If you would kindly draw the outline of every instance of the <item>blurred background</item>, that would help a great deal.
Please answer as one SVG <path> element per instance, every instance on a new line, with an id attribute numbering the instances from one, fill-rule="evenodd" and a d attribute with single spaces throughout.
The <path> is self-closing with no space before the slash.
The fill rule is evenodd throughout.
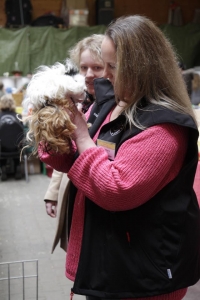
<path id="1" fill-rule="evenodd" d="M 178 57 L 181 71 L 187 86 L 189 95 L 193 105 L 198 107 L 200 100 L 200 0 L 178 0 L 176 1 L 164 0 L 157 1 L 151 0 L 52 0 L 0 0 L 0 95 L 2 90 L 8 93 L 12 93 L 15 100 L 18 112 L 22 113 L 21 104 L 24 98 L 26 87 L 32 75 L 38 66 L 43 65 L 51 65 L 58 61 L 63 62 L 68 56 L 68 51 L 79 40 L 94 33 L 104 33 L 106 26 L 113 20 L 123 15 L 132 14 L 139 14 L 144 15 L 152 19 L 163 32 L 173 45 Z"/>
<path id="2" fill-rule="evenodd" d="M 107 25 L 115 19 L 123 15 L 138 14 L 144 15 L 153 20 L 171 42 L 178 56 L 180 71 L 183 75 L 190 99 L 200 125 L 200 0 L 179 0 L 175 1 L 163 0 L 29 0 L 0 0 L 0 97 L 9 95 L 13 98 L 16 114 L 21 114 L 22 118 L 27 115 L 27 111 L 22 102 L 26 97 L 26 88 L 36 68 L 42 65 L 51 65 L 58 61 L 63 63 L 68 56 L 69 49 L 74 46 L 76 42 L 94 33 L 104 33 Z M 53 168 L 45 164 L 41 163 L 39 159 L 27 152 L 21 163 L 21 174 L 14 175 L 12 159 L 7 160 L 5 181 L 1 176 L 0 189 L 0 300 L 20 300 L 24 299 L 59 300 L 69 297 L 72 284 L 65 277 L 64 273 L 65 253 L 58 247 L 52 256 L 51 249 L 56 221 L 49 218 L 46 214 L 43 198 L 49 183 Z M 24 282 L 23 265 L 22 261 L 34 259 L 30 268 L 35 277 L 27 284 L 25 293 Z M 200 300 L 200 284 L 198 283 L 190 289 L 184 300 Z M 194 187 L 200 203 L 200 163 L 199 161 Z M 12 276 L 18 278 L 12 282 L 9 296 L 9 280 Z M 35 260 L 39 260 L 39 273 Z M 83 297 L 75 295 L 75 300 Z M 13 270 L 11 268 L 9 262 L 12 262 Z M 24 134 L 27 129 L 24 125 Z M 8 143 L 8 135 L 5 139 Z M 14 264 L 15 260 L 20 262 Z"/>

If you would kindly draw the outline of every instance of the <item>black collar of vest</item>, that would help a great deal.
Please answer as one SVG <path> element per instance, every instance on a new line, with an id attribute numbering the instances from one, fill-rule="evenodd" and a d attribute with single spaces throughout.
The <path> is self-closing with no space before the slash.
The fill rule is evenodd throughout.
<path id="1" fill-rule="evenodd" d="M 114 97 L 114 91 L 113 86 L 109 80 L 104 78 L 97 78 L 94 80 L 94 84 L 96 100 L 97 105 L 100 105 L 112 98 Z"/>

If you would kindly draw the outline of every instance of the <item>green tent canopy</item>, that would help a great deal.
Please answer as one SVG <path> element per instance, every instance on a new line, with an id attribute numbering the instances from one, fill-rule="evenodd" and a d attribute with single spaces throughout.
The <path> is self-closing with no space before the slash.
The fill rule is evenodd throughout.
<path id="1" fill-rule="evenodd" d="M 105 32 L 105 26 L 81 27 L 73 27 L 69 29 L 58 29 L 50 26 L 48 27 L 25 27 L 21 29 L 12 29 L 0 28 L 0 76 L 7 72 L 11 75 L 16 68 L 16 62 L 24 77 L 29 73 L 33 73 L 36 68 L 41 65 L 51 65 L 57 62 L 63 62 L 68 56 L 68 52 L 75 44 L 77 42 L 83 38 L 95 34 L 100 34 Z"/>
<path id="2" fill-rule="evenodd" d="M 68 56 L 68 51 L 81 39 L 95 33 L 97 34 L 105 32 L 106 27 L 102 25 L 100 26 L 84 27 L 73 27 L 69 29 L 60 29 L 52 27 L 25 27 L 21 29 L 12 29 L 0 28 L 0 77 L 6 72 L 8 72 L 10 76 L 15 69 L 16 61 L 20 70 L 25 77 L 28 73 L 33 73 L 36 68 L 41 65 L 51 65 L 57 62 L 63 62 Z M 195 66 L 200 66 L 200 24 L 189 24 L 182 26 L 176 26 L 168 24 L 160 25 L 160 28 L 168 38 L 172 44 L 180 60 L 183 61 L 187 68 L 191 68 Z"/>

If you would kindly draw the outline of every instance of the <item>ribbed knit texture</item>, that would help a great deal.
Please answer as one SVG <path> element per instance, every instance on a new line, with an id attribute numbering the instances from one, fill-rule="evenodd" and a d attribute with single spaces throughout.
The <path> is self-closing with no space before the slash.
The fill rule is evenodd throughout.
<path id="1" fill-rule="evenodd" d="M 171 124 L 164 124 L 155 126 L 149 128 L 132 138 L 124 142 L 119 149 L 114 161 L 108 160 L 107 152 L 101 147 L 92 147 L 83 152 L 72 165 L 71 156 L 66 157 L 52 158 L 42 155 L 43 162 L 47 159 L 49 164 L 58 169 L 62 165 L 66 173 L 69 169 L 68 175 L 78 190 L 75 201 L 67 253 L 66 268 L 66 275 L 70 280 L 74 280 L 77 270 L 80 253 L 84 223 L 84 218 L 85 196 L 101 207 L 107 210 L 118 211 L 131 209 L 141 205 L 150 199 L 172 180 L 176 177 L 183 163 L 187 147 L 187 130 L 179 126 Z M 184 296 L 187 289 L 182 289 L 169 294 L 154 297 L 142 298 L 138 298 L 141 300 L 145 299 L 152 300 L 181 300 Z M 109 121 L 109 115 L 105 120 L 104 124 Z M 95 141 L 99 133 L 98 131 L 94 138 Z"/>

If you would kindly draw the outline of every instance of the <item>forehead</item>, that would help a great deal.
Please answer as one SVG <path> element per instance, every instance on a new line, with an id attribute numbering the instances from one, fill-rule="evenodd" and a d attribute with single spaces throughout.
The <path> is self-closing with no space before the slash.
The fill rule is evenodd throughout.
<path id="1" fill-rule="evenodd" d="M 88 49 L 81 51 L 80 60 L 80 64 L 102 64 L 103 66 L 103 63 L 101 57 L 100 57 L 96 54 L 92 52 Z"/>
<path id="2" fill-rule="evenodd" d="M 105 37 L 103 40 L 101 48 L 102 52 L 102 55 L 103 59 L 109 59 L 107 58 L 114 60 L 116 59 L 116 51 L 115 46 L 113 42 L 109 37 Z"/>

